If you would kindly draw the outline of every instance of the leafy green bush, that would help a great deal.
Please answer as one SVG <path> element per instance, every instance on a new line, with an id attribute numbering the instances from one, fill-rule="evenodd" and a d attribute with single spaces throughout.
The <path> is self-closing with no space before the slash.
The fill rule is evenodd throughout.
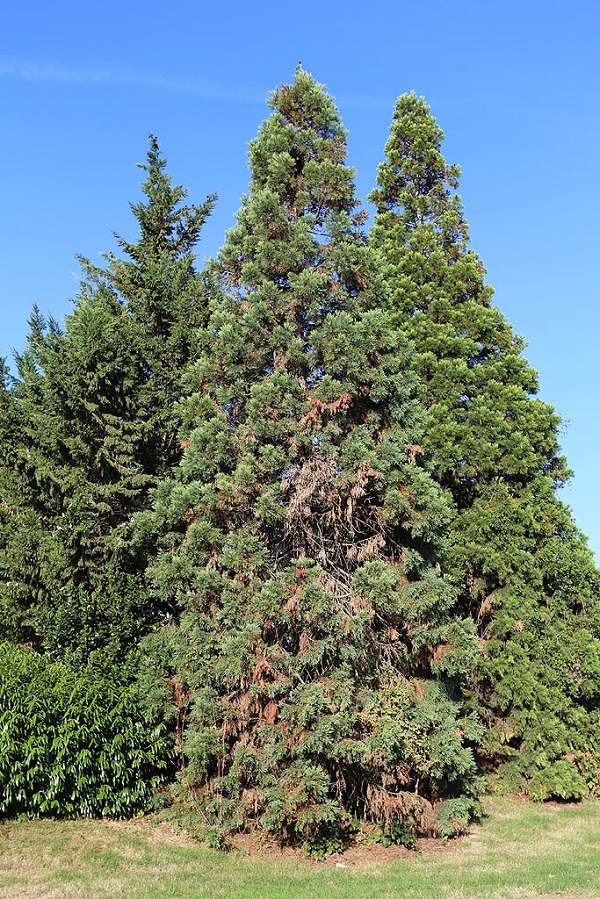
<path id="1" fill-rule="evenodd" d="M 302 847 L 305 856 L 323 861 L 326 856 L 343 852 L 353 832 L 357 829 L 351 820 L 342 821 L 324 822 L 311 830 L 305 840 Z"/>
<path id="2" fill-rule="evenodd" d="M 400 820 L 396 820 L 386 824 L 381 825 L 371 836 L 372 841 L 378 843 L 386 848 L 392 845 L 399 845 L 409 849 L 417 849 L 417 840 L 413 829 L 406 823 Z"/>
<path id="3" fill-rule="evenodd" d="M 135 688 L 118 685 L 105 677 L 97 677 L 88 669 L 77 671 L 63 662 L 52 661 L 24 647 L 0 642 L 0 816 L 105 816 L 124 818 L 145 807 L 157 783 L 164 778 L 172 752 L 172 743 L 166 735 L 165 727 L 143 718 Z"/>

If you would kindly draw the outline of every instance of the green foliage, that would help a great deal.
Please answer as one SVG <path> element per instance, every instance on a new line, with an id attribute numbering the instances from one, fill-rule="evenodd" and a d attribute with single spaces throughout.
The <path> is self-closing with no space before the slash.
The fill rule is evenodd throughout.
<path id="1" fill-rule="evenodd" d="M 456 190 L 460 171 L 457 166 L 448 166 L 440 151 L 443 136 L 423 99 L 411 94 L 398 98 L 386 151 L 386 160 L 378 169 L 378 186 L 370 195 L 378 210 L 370 238 L 382 255 L 390 286 L 390 306 L 396 321 L 415 343 L 414 365 L 423 384 L 427 418 L 423 444 L 432 455 L 436 480 L 450 489 L 459 510 L 470 506 L 482 487 L 498 478 L 516 487 L 542 471 L 558 484 L 569 474 L 558 454 L 557 428 L 560 420 L 551 407 L 532 396 L 537 392 L 537 375 L 522 356 L 523 343 L 491 301 L 493 290 L 484 283 L 485 268 L 469 244 L 468 228 Z"/>
<path id="2" fill-rule="evenodd" d="M 466 832 L 471 822 L 479 822 L 482 817 L 482 808 L 480 803 L 467 796 L 456 796 L 443 802 L 438 809 L 438 832 L 441 837 L 447 839 Z"/>
<path id="3" fill-rule="evenodd" d="M 8 408 L 0 430 L 2 506 L 0 515 L 0 606 L 3 612 L 0 634 L 12 639 L 27 640 L 57 656 L 76 653 L 84 664 L 90 652 L 105 648 L 110 658 L 123 660 L 150 623 L 165 612 L 152 604 L 142 581 L 149 546 L 132 542 L 128 524 L 133 513 L 146 505 L 150 486 L 176 463 L 181 452 L 176 435 L 178 420 L 175 409 L 182 370 L 194 351 L 194 330 L 205 321 L 205 285 L 195 270 L 193 252 L 202 224 L 215 202 L 210 198 L 200 207 L 182 205 L 186 191 L 171 184 L 155 138 L 151 137 L 142 189 L 146 201 L 131 206 L 140 229 L 138 242 L 119 241 L 125 259 L 109 255 L 106 270 L 82 260 L 84 275 L 73 309 L 62 329 L 34 309 L 26 351 L 17 357 L 18 377 L 14 385 L 2 389 L 2 406 Z"/>
<path id="4" fill-rule="evenodd" d="M 162 156 L 157 138 L 150 134 L 146 163 L 139 166 L 145 174 L 142 190 L 145 200 L 130 205 L 140 231 L 135 243 L 117 235 L 118 245 L 124 256 L 108 255 L 106 268 L 98 268 L 85 259 L 80 259 L 89 284 L 99 291 L 105 290 L 120 301 L 132 324 L 133 331 L 130 349 L 138 367 L 130 403 L 135 407 L 136 422 L 143 425 L 142 438 L 138 447 L 136 463 L 145 474 L 164 474 L 180 456 L 177 434 L 179 421 L 175 406 L 181 394 L 180 380 L 184 369 L 196 351 L 196 330 L 206 323 L 207 290 L 206 277 L 195 270 L 195 250 L 204 223 L 215 205 L 216 195 L 211 195 L 200 205 L 186 205 L 187 189 L 173 183 L 166 171 L 166 161 Z"/>
<path id="5" fill-rule="evenodd" d="M 180 614 L 145 642 L 144 680 L 157 697 L 169 683 L 176 712 L 183 777 L 206 826 L 261 828 L 282 841 L 320 849 L 344 830 L 346 818 L 377 820 L 389 809 L 400 819 L 410 806 L 423 829 L 435 830 L 435 808 L 446 796 L 474 795 L 479 787 L 471 748 L 477 729 L 466 739 L 458 721 L 459 705 L 450 695 L 461 683 L 460 663 L 432 671 L 433 656 L 457 634 L 453 654 L 476 652 L 475 637 L 454 615 L 455 593 L 439 573 L 440 535 L 449 510 L 422 463 L 419 434 L 422 415 L 409 344 L 390 321 L 376 255 L 365 243 L 353 193 L 353 171 L 345 166 L 345 134 L 332 101 L 308 74 L 299 70 L 293 83 L 272 94 L 272 113 L 248 148 L 252 173 L 249 191 L 218 260 L 207 328 L 199 333 L 200 354 L 186 376 L 188 395 L 181 404 L 185 448 L 180 467 L 157 487 L 153 511 L 137 516 L 139 530 L 156 535 L 162 551 L 148 571 L 158 599 Z"/>
<path id="6" fill-rule="evenodd" d="M 442 133 L 422 99 L 400 96 L 372 198 L 378 213 L 368 241 L 346 158 L 346 134 L 331 98 L 299 67 L 293 82 L 272 93 L 270 115 L 249 147 L 251 185 L 219 257 L 199 275 L 193 253 L 214 197 L 197 207 L 185 205 L 186 190 L 171 183 L 155 136 L 150 137 L 141 202 L 131 205 L 140 233 L 134 242 L 117 236 L 120 258 L 108 253 L 101 268 L 82 258 L 83 280 L 63 329 L 34 308 L 26 350 L 17 357 L 17 377 L 0 370 L 0 636 L 44 650 L 46 656 L 1 644 L 3 813 L 126 815 L 143 806 L 168 763 L 167 727 L 173 732 L 179 777 L 172 791 L 180 817 L 211 845 L 224 847 L 227 832 L 255 827 L 316 856 L 339 849 L 359 820 L 377 824 L 380 841 L 411 845 L 416 832 L 456 835 L 478 816 L 483 768 L 494 773 L 498 789 L 520 789 L 536 799 L 581 797 L 600 792 L 600 578 L 590 552 L 555 490 L 570 476 L 558 444 L 559 416 L 537 397 L 537 376 L 523 357 L 523 342 L 494 305 L 481 261 L 469 246 L 468 228 L 457 192 L 459 170 L 441 156 Z"/>
<path id="7" fill-rule="evenodd" d="M 335 822 L 326 822 L 311 830 L 305 840 L 302 847 L 304 854 L 308 857 L 323 861 L 326 856 L 343 852 L 356 828 L 353 826 L 353 822 L 341 822 L 336 820 Z"/>
<path id="8" fill-rule="evenodd" d="M 378 188 L 370 195 L 378 210 L 370 240 L 379 251 L 390 288 L 389 306 L 395 322 L 414 343 L 413 369 L 419 374 L 427 414 L 422 444 L 430 456 L 435 480 L 451 496 L 455 511 L 448 528 L 446 571 L 459 591 L 462 615 L 472 617 L 482 653 L 450 659 L 453 671 L 470 664 L 475 693 L 465 699 L 468 710 L 477 710 L 487 728 L 480 759 L 491 768 L 501 766 L 501 777 L 538 798 L 596 792 L 600 757 L 597 753 L 597 722 L 590 716 L 600 685 L 600 578 L 585 541 L 572 522 L 569 510 L 556 498 L 555 489 L 570 475 L 558 451 L 558 417 L 549 405 L 536 398 L 537 377 L 522 355 L 523 343 L 491 301 L 492 291 L 484 282 L 484 266 L 469 246 L 468 229 L 456 191 L 460 171 L 447 165 L 440 151 L 443 135 L 424 101 L 411 94 L 398 98 L 384 163 L 378 168 Z"/>
<path id="9" fill-rule="evenodd" d="M 402 821 L 393 821 L 388 824 L 375 831 L 371 836 L 372 841 L 378 843 L 386 848 L 392 845 L 398 845 L 403 846 L 408 849 L 417 849 L 417 840 L 414 831 L 409 825 Z"/>
<path id="10" fill-rule="evenodd" d="M 0 646 L 0 812 L 4 818 L 20 815 L 66 817 L 128 817 L 148 806 L 154 787 L 167 776 L 172 757 L 172 743 L 163 725 L 140 714 L 137 690 L 120 686 L 94 671 L 76 670 L 62 662 L 54 662 L 27 649 L 4 643 Z"/>

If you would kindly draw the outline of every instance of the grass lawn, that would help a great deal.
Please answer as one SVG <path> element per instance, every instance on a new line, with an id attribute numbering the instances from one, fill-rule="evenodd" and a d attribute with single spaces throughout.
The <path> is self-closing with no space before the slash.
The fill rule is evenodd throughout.
<path id="1" fill-rule="evenodd" d="M 221 855 L 144 819 L 131 822 L 91 821 L 0 822 L 0 897 L 10 899 L 96 899 L 102 897 L 137 899 L 190 899 L 196 897 L 239 899 L 388 899 L 394 897 L 421 899 L 479 897 L 600 897 L 600 802 L 587 802 L 577 805 L 536 805 L 516 800 L 498 799 L 487 801 L 487 819 L 468 836 L 445 845 L 427 844 L 421 854 L 371 846 L 317 863 L 274 851 L 262 857 L 238 851 Z"/>

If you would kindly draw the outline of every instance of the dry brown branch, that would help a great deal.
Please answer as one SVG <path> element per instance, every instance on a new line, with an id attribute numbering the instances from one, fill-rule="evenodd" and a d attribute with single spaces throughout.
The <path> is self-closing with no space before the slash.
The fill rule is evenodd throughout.
<path id="1" fill-rule="evenodd" d="M 257 664 L 253 672 L 252 682 L 263 686 L 268 683 L 273 681 L 275 674 L 273 669 L 265 658 L 261 658 Z"/>
<path id="2" fill-rule="evenodd" d="M 373 486 L 378 474 L 367 462 L 359 466 L 351 473 L 341 477 L 336 458 L 315 454 L 282 480 L 282 487 L 289 495 L 285 527 L 285 535 L 293 554 L 313 557 L 331 577 L 334 595 L 344 596 L 347 592 L 352 571 L 359 565 L 379 557 L 386 544 L 383 527 L 379 519 L 378 495 Z"/>
<path id="3" fill-rule="evenodd" d="M 410 443 L 407 447 L 407 456 L 409 462 L 414 462 L 417 456 L 424 454 L 424 449 L 419 445 Z"/>
<path id="4" fill-rule="evenodd" d="M 393 793 L 379 787 L 368 785 L 366 792 L 366 808 L 368 816 L 374 820 L 383 821 L 388 824 L 396 820 L 412 822 L 420 833 L 431 836 L 437 835 L 438 827 L 435 817 L 435 811 L 433 805 L 427 800 L 415 793 L 406 791 L 400 791 Z"/>

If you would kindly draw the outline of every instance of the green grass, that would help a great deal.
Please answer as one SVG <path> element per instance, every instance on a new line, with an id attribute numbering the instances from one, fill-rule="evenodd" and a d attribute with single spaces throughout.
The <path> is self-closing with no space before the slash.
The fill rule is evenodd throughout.
<path id="1" fill-rule="evenodd" d="M 65 821 L 9 822 L 0 823 L 0 897 L 14 899 L 94 899 L 101 897 L 136 899 L 189 899 L 197 897 L 239 899 L 385 899 L 396 896 L 405 899 L 450 899 L 557 896 L 596 899 L 600 896 L 600 802 L 588 802 L 578 805 L 546 806 L 502 799 L 487 802 L 488 818 L 468 836 L 437 851 L 384 862 L 381 850 L 375 847 L 343 859 L 348 868 L 335 868 L 336 858 L 319 863 L 275 853 L 265 859 L 250 858 L 240 853 L 220 854 L 143 820 L 132 822 Z"/>

